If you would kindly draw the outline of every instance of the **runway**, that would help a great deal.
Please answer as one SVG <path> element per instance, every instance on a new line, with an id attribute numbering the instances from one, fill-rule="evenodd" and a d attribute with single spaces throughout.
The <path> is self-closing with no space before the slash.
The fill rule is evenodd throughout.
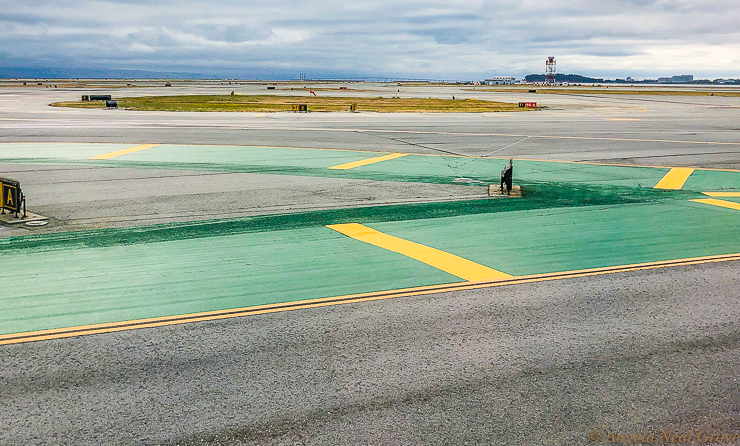
<path id="1" fill-rule="evenodd" d="M 605 95 L 600 97 L 471 91 L 470 87 L 400 87 L 378 84 L 367 88 L 373 91 L 323 92 L 319 94 L 416 97 L 477 98 L 508 102 L 533 101 L 549 107 L 546 112 L 465 114 L 285 113 L 188 113 L 108 111 L 51 108 L 48 104 L 55 101 L 78 100 L 81 93 L 110 94 L 111 90 L 71 90 L 5 89 L 0 96 L 0 141 L 59 142 L 92 142 L 222 144 L 437 153 L 442 150 L 471 155 L 482 155 L 529 138 L 495 154 L 501 157 L 513 157 L 635 163 L 639 164 L 738 168 L 740 141 L 736 119 L 740 110 L 740 97 L 672 97 Z M 134 96 L 165 94 L 228 94 L 232 91 L 242 94 L 265 94 L 264 85 L 209 85 L 203 86 L 159 87 L 113 90 L 116 94 Z M 310 94 L 301 92 L 278 90 L 277 94 Z"/>
<path id="2" fill-rule="evenodd" d="M 587 444 L 591 433 L 700 430 L 731 434 L 737 425 L 738 274 L 740 195 L 738 98 L 717 97 L 626 98 L 475 92 L 455 87 L 409 87 L 406 95 L 537 101 L 548 108 L 537 112 L 486 114 L 334 114 L 166 113 L 49 108 L 46 103 L 78 97 L 80 91 L 3 89 L 0 98 L 0 164 L 3 175 L 20 179 L 32 210 L 52 217 L 47 227 L 0 227 L 1 280 L 14 286 L 4 299 L 2 324 L 0 444 Z M 521 198 L 489 198 L 487 191 L 508 158 L 514 158 L 515 179 L 525 192 Z M 231 90 L 256 93 L 262 86 L 209 86 L 130 89 L 126 95 Z M 370 95 L 398 94 L 396 86 L 376 85 Z"/>

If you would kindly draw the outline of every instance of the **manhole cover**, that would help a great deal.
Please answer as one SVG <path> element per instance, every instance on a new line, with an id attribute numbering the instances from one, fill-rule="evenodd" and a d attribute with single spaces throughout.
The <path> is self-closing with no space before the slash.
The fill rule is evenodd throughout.
<path id="1" fill-rule="evenodd" d="M 48 220 L 39 220 L 37 221 L 30 221 L 25 223 L 26 226 L 36 227 L 40 226 L 44 226 L 48 224 Z"/>

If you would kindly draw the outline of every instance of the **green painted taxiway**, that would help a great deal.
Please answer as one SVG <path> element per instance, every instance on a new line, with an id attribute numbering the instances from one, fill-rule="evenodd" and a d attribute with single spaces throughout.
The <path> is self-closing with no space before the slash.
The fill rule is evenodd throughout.
<path id="1" fill-rule="evenodd" d="M 740 189 L 740 172 L 696 170 L 680 190 L 657 190 L 652 188 L 670 168 L 628 167 L 575 163 L 516 160 L 515 177 L 526 186 L 523 198 L 391 206 L 92 231 L 35 235 L 0 239 L 0 279 L 7 285 L 0 316 L 0 334 L 16 333 L 201 312 L 386 290 L 459 282 L 464 280 L 406 256 L 344 236 L 325 225 L 343 223 L 361 223 L 380 232 L 450 253 L 514 276 L 576 270 L 724 254 L 740 253 L 740 211 L 689 200 L 701 198 L 704 191 L 735 191 Z M 162 145 L 102 160 L 90 160 L 94 156 L 126 149 L 134 145 L 88 144 L 0 144 L 0 157 L 6 162 L 102 163 L 113 166 L 217 169 L 325 176 L 345 176 L 383 180 L 451 182 L 461 177 L 491 182 L 503 165 L 501 159 L 410 155 L 346 170 L 333 170 L 328 167 L 381 155 L 369 152 L 251 147 Z M 740 198 L 730 197 L 722 200 L 738 203 Z"/>

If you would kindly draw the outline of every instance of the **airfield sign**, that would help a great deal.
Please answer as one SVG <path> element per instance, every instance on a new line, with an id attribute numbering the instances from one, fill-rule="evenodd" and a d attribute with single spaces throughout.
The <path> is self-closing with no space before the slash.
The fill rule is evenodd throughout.
<path id="1" fill-rule="evenodd" d="M 19 181 L 5 178 L 0 178 L 0 184 L 2 203 L 2 208 L 3 212 L 6 210 L 17 213 L 21 211 L 21 203 L 23 199 Z"/>

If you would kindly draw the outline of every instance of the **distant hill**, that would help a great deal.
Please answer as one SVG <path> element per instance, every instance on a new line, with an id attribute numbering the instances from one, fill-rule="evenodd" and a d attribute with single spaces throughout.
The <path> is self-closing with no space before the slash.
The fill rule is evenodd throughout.
<path id="1" fill-rule="evenodd" d="M 0 66 L 0 78 L 26 78 L 30 79 L 37 78 L 91 78 L 154 79 L 170 78 L 177 79 L 193 79 L 204 78 L 201 74 L 178 72 L 114 69 L 67 68 L 31 67 L 4 67 Z"/>
<path id="2" fill-rule="evenodd" d="M 582 83 L 605 83 L 604 79 L 598 78 L 593 78 L 576 74 L 563 74 L 557 73 L 555 80 L 557 82 Z M 525 77 L 526 82 L 545 82 L 545 74 L 530 74 Z"/>

